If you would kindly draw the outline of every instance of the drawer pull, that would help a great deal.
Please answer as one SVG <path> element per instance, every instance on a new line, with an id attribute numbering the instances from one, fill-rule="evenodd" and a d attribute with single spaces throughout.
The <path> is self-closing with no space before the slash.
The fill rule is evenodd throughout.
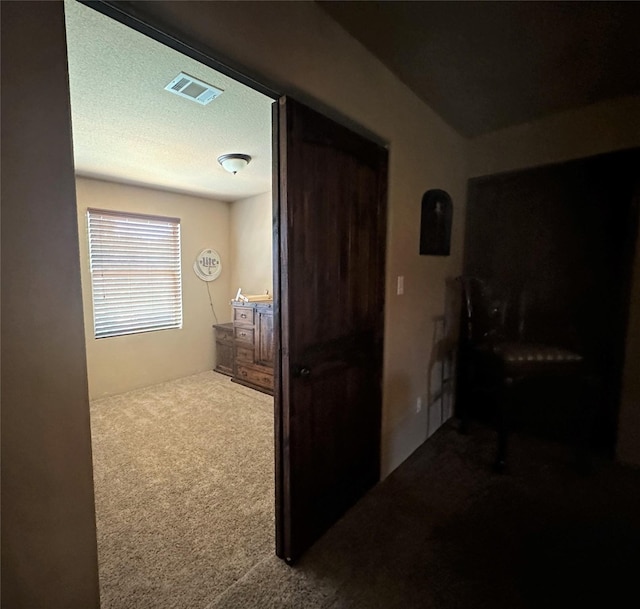
<path id="1" fill-rule="evenodd" d="M 240 316 L 241 318 L 246 319 L 247 317 L 246 313 L 242 313 Z"/>
<path id="2" fill-rule="evenodd" d="M 238 333 L 243 337 L 247 335 L 245 334 L 247 333 L 243 332 Z"/>

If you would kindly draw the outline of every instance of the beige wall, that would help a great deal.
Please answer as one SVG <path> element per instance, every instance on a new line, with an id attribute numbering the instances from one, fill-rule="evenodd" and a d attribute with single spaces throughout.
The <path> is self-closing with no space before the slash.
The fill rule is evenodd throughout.
<path id="1" fill-rule="evenodd" d="M 49 2 L 1 2 L 2 52 L 2 425 L 2 608 L 23 609 L 98 608 L 99 600 L 90 436 L 74 182 L 69 117 L 64 23 L 61 5 Z"/>
<path id="2" fill-rule="evenodd" d="M 229 203 L 157 190 L 85 178 L 77 178 L 78 225 L 79 229 L 89 393 L 91 399 L 119 393 L 212 369 L 214 365 L 215 347 L 212 326 L 215 321 L 210 306 L 207 284 L 196 276 L 192 268 L 195 257 L 203 249 L 211 247 L 217 250 L 223 263 L 223 271 L 219 278 L 208 285 L 219 322 L 230 321 L 231 274 L 230 221 Z M 179 217 L 181 221 L 183 328 L 98 339 L 94 338 L 86 213 L 87 207 L 174 217 Z"/>
<path id="3" fill-rule="evenodd" d="M 640 146 L 640 96 L 593 105 L 576 111 L 562 113 L 537 121 L 495 132 L 472 140 L 470 144 L 470 176 L 477 176 L 577 158 L 633 147 Z M 640 241 L 638 238 L 635 257 L 629 326 L 627 331 L 626 356 L 618 431 L 618 457 L 625 462 L 640 466 Z"/>
<path id="4" fill-rule="evenodd" d="M 273 239 L 272 218 L 272 195 L 270 191 L 253 197 L 236 201 L 231 204 L 231 220 L 230 224 L 231 234 L 231 288 L 234 296 L 238 288 L 242 288 L 243 294 L 262 294 L 267 290 L 273 295 L 273 266 L 272 262 L 273 250 L 272 243 Z"/>
<path id="5" fill-rule="evenodd" d="M 2 2 L 2 286 L 2 513 L 3 603 L 15 609 L 98 607 L 96 549 L 92 494 L 90 441 L 73 168 L 71 148 L 62 4 L 50 2 Z M 282 91 L 314 99 L 366 126 L 390 143 L 389 206 L 383 448 L 384 472 L 392 470 L 425 439 L 426 414 L 414 415 L 415 397 L 426 394 L 433 316 L 443 311 L 444 279 L 461 271 L 467 144 L 312 2 L 296 3 L 225 3 L 141 2 L 136 7 L 164 19 L 174 29 L 278 84 Z M 429 187 L 449 190 L 455 204 L 452 255 L 446 259 L 417 256 L 420 197 Z M 482 170 L 481 150 L 502 147 L 520 150 L 517 133 L 504 133 L 474 143 L 473 175 Z M 490 152 L 496 162 L 485 171 L 496 171 L 515 151 Z M 519 164 L 554 161 L 547 152 L 537 160 L 523 151 Z M 405 275 L 405 296 L 394 296 L 395 276 Z M 562 132 L 546 135 L 562 149 Z M 576 142 L 575 155 L 591 154 Z M 42 272 L 42 250 L 46 253 L 47 273 Z"/>
<path id="6" fill-rule="evenodd" d="M 96 547 L 92 498 L 90 441 L 73 168 L 70 146 L 70 129 L 62 4 L 52 2 L 2 3 L 3 157 L 3 257 L 3 346 L 3 567 L 3 602 L 14 608 L 97 607 Z M 426 412 L 415 415 L 415 399 L 426 394 L 433 316 L 443 311 L 444 279 L 460 272 L 466 175 L 466 142 L 313 3 L 231 3 L 141 2 L 136 7 L 165 18 L 172 28 L 279 84 L 281 90 L 334 109 L 383 137 L 390 144 L 389 207 L 383 425 L 383 470 L 385 475 L 406 458 L 426 437 Z M 445 258 L 421 257 L 417 255 L 421 195 L 430 187 L 449 190 L 455 203 L 452 256 Z M 395 276 L 405 276 L 405 296 L 395 296 Z M 43 250 L 48 267 L 43 274 Z"/>
<path id="7" fill-rule="evenodd" d="M 427 432 L 427 409 L 416 415 L 416 398 L 426 398 L 434 316 L 441 314 L 444 308 L 444 280 L 461 271 L 465 189 L 467 173 L 465 140 L 459 136 L 378 61 L 312 2 L 251 2 L 231 3 L 135 2 L 137 9 L 179 31 L 277 85 L 281 91 L 337 112 L 358 123 L 388 142 L 390 151 L 385 350 L 383 388 L 384 395 L 382 453 L 383 475 L 388 474 L 425 440 Z M 451 256 L 445 258 L 418 256 L 420 202 L 424 190 L 440 187 L 450 192 L 455 205 Z M 405 295 L 396 297 L 395 288 L 397 275 L 405 276 Z"/>
<path id="8" fill-rule="evenodd" d="M 640 95 L 591 105 L 580 109 L 556 114 L 543 119 L 500 130 L 470 140 L 469 175 L 473 177 L 594 155 L 634 147 L 640 145 Z"/>

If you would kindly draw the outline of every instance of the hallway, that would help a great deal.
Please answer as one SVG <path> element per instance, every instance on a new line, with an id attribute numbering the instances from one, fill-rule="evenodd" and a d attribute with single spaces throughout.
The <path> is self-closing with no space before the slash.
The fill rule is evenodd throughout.
<path id="1" fill-rule="evenodd" d="M 498 477 L 488 466 L 493 458 L 494 437 L 489 429 L 473 426 L 470 435 L 461 436 L 450 422 L 342 519 L 292 569 L 274 557 L 264 559 L 207 608 L 240 608 L 417 608 L 549 608 L 575 606 L 623 606 L 631 599 L 640 558 L 640 471 L 601 461 L 591 476 L 576 475 L 570 464 L 571 452 L 565 447 L 518 435 L 513 438 L 511 474 Z"/>

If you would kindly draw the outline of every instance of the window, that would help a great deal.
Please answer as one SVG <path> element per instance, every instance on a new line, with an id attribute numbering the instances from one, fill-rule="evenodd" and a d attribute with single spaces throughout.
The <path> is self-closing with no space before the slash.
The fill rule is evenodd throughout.
<path id="1" fill-rule="evenodd" d="M 181 266 L 180 243 L 180 219 L 88 209 L 88 226 L 95 337 L 101 338 L 182 327 Z"/>

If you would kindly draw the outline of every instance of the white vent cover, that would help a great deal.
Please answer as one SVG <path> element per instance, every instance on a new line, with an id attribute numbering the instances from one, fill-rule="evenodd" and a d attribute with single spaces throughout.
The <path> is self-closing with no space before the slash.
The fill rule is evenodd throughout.
<path id="1" fill-rule="evenodd" d="M 194 101 L 204 106 L 220 95 L 224 91 L 195 78 L 185 73 L 181 72 L 165 88 L 165 90 Z"/>

